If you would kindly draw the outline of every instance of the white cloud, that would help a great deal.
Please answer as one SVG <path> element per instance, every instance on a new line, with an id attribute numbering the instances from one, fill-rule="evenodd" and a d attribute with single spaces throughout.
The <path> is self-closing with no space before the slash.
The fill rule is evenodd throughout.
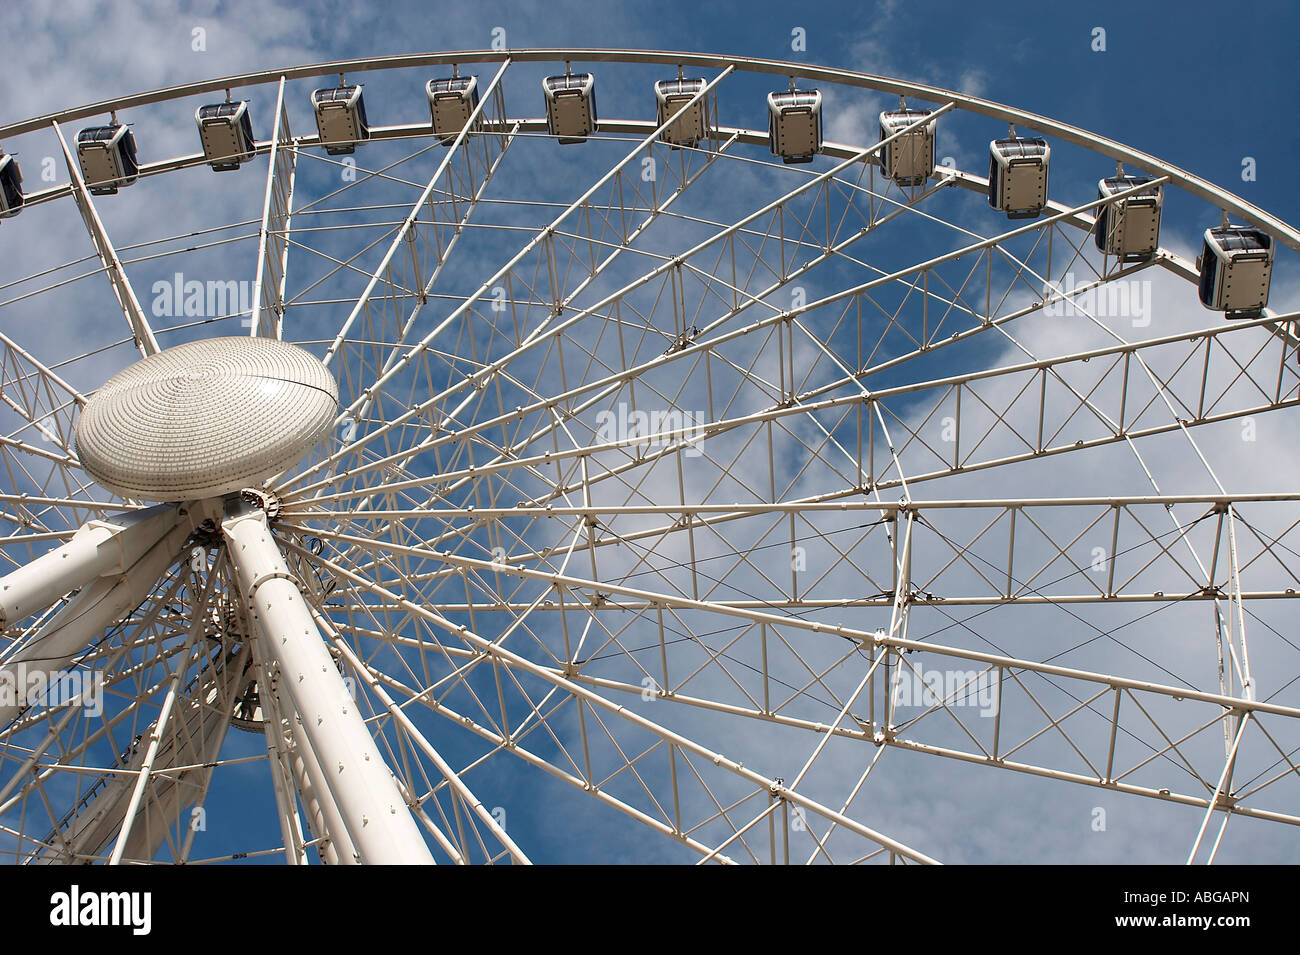
<path id="1" fill-rule="evenodd" d="M 9 49 L 9 74 L 31 78 L 20 101 L 25 115 L 203 77 L 339 57 L 369 49 L 363 39 L 387 23 L 381 10 L 336 3 L 311 11 L 275 3 L 194 4 L 181 15 L 159 0 L 130 13 L 113 4 L 22 5 L 7 13 L 25 41 Z M 1195 812 L 1148 815 L 1150 803 L 890 750 L 857 807 L 880 829 L 953 862 L 1081 854 L 1091 860 L 1168 858 L 1170 844 L 1182 847 Z M 99 204 L 111 232 L 122 243 L 200 228 L 216 215 L 230 222 L 259 216 L 264 160 L 237 176 L 214 176 L 205 168 L 141 183 Z M 1125 446 L 928 482 L 915 497 L 1142 493 L 1144 480 Z M 91 275 L 61 293 L 36 298 L 11 316 L 43 358 L 117 339 L 123 331 L 102 276 Z M 1288 413 L 1260 420 L 1260 441 L 1246 453 L 1231 423 L 1194 434 L 1227 487 L 1273 489 L 1290 481 L 1300 466 Z M 807 734 L 791 734 L 657 703 L 641 709 L 766 772 L 794 774 L 812 747 Z M 398 44 L 481 47 L 497 17 L 511 29 L 512 44 L 565 42 L 564 18 L 458 7 L 435 20 L 422 9 Z M 902 56 L 889 39 L 899 31 L 900 4 L 883 4 L 851 48 L 853 65 L 868 72 L 906 76 L 980 96 L 991 82 L 987 73 Z M 9 271 L 23 274 L 88 252 L 88 242 L 69 202 L 32 209 L 3 227 Z M 708 451 L 720 462 L 737 461 L 729 475 L 698 461 L 683 481 L 687 499 L 725 500 L 763 482 L 770 466 L 759 445 L 744 451 L 745 433 L 711 440 Z M 972 620 L 970 626 L 1000 643 L 1044 655 L 1090 633 L 1062 612 L 1013 611 Z M 852 144 L 875 141 L 877 112 L 893 103 L 870 93 L 827 91 L 828 138 Z M 1032 355 L 1060 355 L 1107 340 L 1084 320 L 1035 318 L 1011 330 Z M 196 147 L 189 105 L 168 112 L 140 110 L 137 131 L 145 158 L 191 151 Z M 703 207 L 722 218 L 759 205 L 782 177 L 728 167 Z M 547 185 L 557 165 L 576 178 L 628 147 L 590 144 L 519 168 L 513 194 L 531 194 Z M 1142 445 L 1164 490 L 1207 489 L 1206 479 L 1180 434 Z M 1219 319 L 1196 306 L 1185 285 L 1158 274 L 1153 277 L 1160 307 L 1147 334 L 1207 326 Z M 1209 655 L 1188 664 L 1181 630 L 1158 622 L 1128 641 L 1170 666 L 1209 679 Z M 810 783 L 832 803 L 863 768 L 860 748 L 834 747 L 835 767 Z M 773 338 L 762 349 L 750 342 L 727 353 L 737 365 L 774 382 L 782 376 Z M 731 548 L 707 534 L 695 541 L 701 557 L 785 539 L 753 528 L 728 531 Z M 241 276 L 252 270 L 252 244 L 185 260 Z M 1065 660 L 1115 668 L 1142 667 L 1130 653 L 1104 641 Z M 1262 634 L 1253 647 L 1260 673 L 1295 671 L 1288 648 Z M 85 388 L 135 356 L 127 347 L 73 370 Z M 654 550 L 658 564 L 679 564 L 690 559 L 692 541 L 676 532 Z M 665 462 L 641 489 L 652 500 L 678 493 L 673 463 Z M 18 144 L 29 179 L 54 142 L 43 132 Z M 422 108 L 417 90 L 407 96 L 374 97 L 371 108 L 393 115 Z M 856 594 L 864 581 L 845 566 L 820 585 L 826 593 Z M 735 697 L 734 685 L 715 669 L 694 682 L 694 692 Z M 873 264 L 900 252 L 890 233 L 856 251 Z M 732 588 L 771 595 L 758 574 L 742 566 L 727 582 Z M 983 358 L 992 366 L 1022 360 L 1023 354 L 990 331 L 985 338 L 1002 343 Z M 807 278 L 810 294 L 845 283 L 846 272 L 829 267 Z M 639 552 L 602 553 L 601 569 L 615 574 L 638 563 Z M 1097 803 L 1111 807 L 1109 836 L 1095 836 L 1085 823 Z M 639 35 L 636 15 L 606 9 L 606 28 Z M 778 478 L 789 481 L 806 453 L 790 439 Z M 988 211 L 975 194 L 956 212 L 988 227 Z M 1244 845 L 1261 859 L 1271 853 L 1270 833 L 1251 833 Z M 802 373 L 819 359 L 817 349 L 800 338 L 795 363 Z M 1206 615 L 1198 606 L 1174 619 L 1203 635 Z M 265 89 L 256 92 L 258 131 L 264 133 L 272 105 Z M 338 173 L 303 162 L 306 190 Z M 948 150 L 963 168 L 979 168 L 983 153 Z M 940 639 L 988 649 L 973 635 L 955 628 Z M 753 549 L 749 559 L 765 570 L 789 561 Z M 687 585 L 679 569 L 665 570 L 652 586 Z M 529 796 L 498 771 L 497 782 L 510 797 L 524 802 Z M 311 128 L 301 95 L 293 102 L 295 129 Z M 671 395 L 679 368 L 657 374 L 655 385 Z M 946 622 L 935 613 L 917 614 L 916 628 L 938 628 Z M 809 444 L 819 436 L 807 421 L 790 425 Z M 192 29 L 206 29 L 206 53 L 192 50 Z M 1261 610 L 1285 634 L 1292 615 Z M 707 398 L 694 389 L 682 398 L 686 407 L 705 407 Z M 1012 445 L 997 435 L 983 451 L 991 457 Z M 833 656 L 832 649 L 807 641 L 808 658 Z M 616 847 L 627 831 L 611 826 L 601 834 Z M 824 471 L 795 485 L 800 492 L 828 479 Z M 1045 631 L 1060 640 L 1047 651 L 1033 643 Z M 680 647 L 674 666 L 701 658 Z M 1295 288 L 1279 289 L 1278 302 L 1296 302 Z M 540 113 L 531 89 L 517 99 Z M 641 859 L 646 845 L 632 836 L 628 842 Z M 850 675 L 843 671 L 832 681 L 840 693 Z M 612 76 L 602 95 L 625 89 Z M 748 661 L 753 641 L 734 652 Z M 624 489 L 610 503 L 637 497 Z M 152 266 L 142 264 L 131 270 L 144 277 Z M 854 556 L 881 566 L 882 556 Z M 539 809 L 539 828 L 553 821 Z M 754 388 L 746 401 L 766 401 Z M 472 287 L 477 272 L 459 278 Z"/>

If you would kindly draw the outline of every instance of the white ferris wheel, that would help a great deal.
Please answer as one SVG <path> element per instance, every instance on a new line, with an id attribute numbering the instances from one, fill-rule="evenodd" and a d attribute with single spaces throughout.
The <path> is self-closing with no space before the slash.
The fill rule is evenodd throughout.
<path id="1" fill-rule="evenodd" d="M 1300 231 L 1220 188 L 1149 155 L 1069 125 L 967 95 L 844 70 L 695 53 L 529 49 L 401 56 L 265 70 L 100 102 L 0 126 L 0 627 L 0 855 L 13 864 L 187 862 L 463 863 L 567 860 L 795 863 L 1129 858 L 1118 834 L 1138 831 L 1143 860 L 1209 862 L 1296 844 L 1300 812 L 1300 653 L 1287 624 L 1300 579 L 1300 494 L 1284 453 L 1264 465 L 1263 438 L 1294 434 L 1300 385 L 1295 316 L 1266 307 L 1300 246 Z M 1190 223 L 1196 248 L 1161 245 L 1162 220 Z M 36 182 L 42 136 L 59 174 Z M 89 243 L 48 242 L 74 220 Z"/>

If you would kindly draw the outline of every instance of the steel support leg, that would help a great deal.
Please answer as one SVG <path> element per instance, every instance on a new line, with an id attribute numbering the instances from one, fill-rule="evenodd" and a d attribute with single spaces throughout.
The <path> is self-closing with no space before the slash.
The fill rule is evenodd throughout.
<path id="1" fill-rule="evenodd" d="M 60 598 L 101 576 L 124 574 L 150 548 L 182 520 L 177 506 L 168 504 L 126 514 L 113 520 L 93 520 L 79 528 L 71 540 L 23 566 L 0 578 L 0 629 L 44 610 Z"/>
<path id="2" fill-rule="evenodd" d="M 430 864 L 434 861 L 396 782 L 319 633 L 261 510 L 235 503 L 222 523 L 243 598 L 262 644 L 264 660 L 273 661 L 280 673 L 279 691 L 290 700 L 297 715 L 290 728 L 302 748 L 310 750 L 319 765 L 314 782 L 330 794 L 361 862 L 371 864 Z"/>
<path id="3" fill-rule="evenodd" d="M 59 572 L 66 562 L 73 570 L 68 574 L 51 572 L 53 584 L 25 576 L 20 582 L 24 589 L 20 597 L 38 604 L 51 589 L 61 594 L 78 586 L 73 577 L 86 577 L 98 565 L 101 575 L 94 577 L 0 667 L 0 685 L 15 688 L 0 705 L 0 727 L 6 726 L 31 703 L 23 687 L 48 685 L 92 643 L 145 600 L 174 563 L 191 531 L 188 522 L 178 521 L 176 509 L 171 509 L 170 528 L 164 515 L 162 525 L 145 525 L 159 532 L 159 537 L 125 535 L 96 542 L 92 534 L 87 545 L 93 554 L 59 550 L 32 563 L 27 569 L 38 567 L 48 557 Z M 4 580 L 23 574 L 22 569 Z"/>

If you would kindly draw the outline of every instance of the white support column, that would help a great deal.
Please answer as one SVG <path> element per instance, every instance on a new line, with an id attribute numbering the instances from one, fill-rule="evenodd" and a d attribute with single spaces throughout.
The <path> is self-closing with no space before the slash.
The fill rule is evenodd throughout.
<path id="1" fill-rule="evenodd" d="M 265 659 L 274 660 L 280 671 L 279 690 L 292 704 L 298 718 L 289 725 L 303 751 L 311 750 L 320 765 L 321 783 L 331 795 L 361 862 L 372 864 L 432 864 L 433 858 L 392 775 L 317 628 L 261 511 L 236 504 L 223 520 L 223 529 L 248 612 L 262 642 Z"/>
<path id="2" fill-rule="evenodd" d="M 301 722 L 292 711 L 292 704 L 279 695 L 274 661 L 264 665 L 259 661 L 259 692 L 268 743 L 273 759 L 272 772 L 283 834 L 286 840 L 286 854 L 292 864 L 306 864 L 307 859 L 302 847 L 302 823 L 293 802 L 293 791 L 301 801 L 318 853 L 325 864 L 357 864 L 360 855 L 353 845 L 328 789 L 324 785 L 324 775 L 309 748 L 298 745 L 293 729 Z M 254 652 L 259 657 L 266 642 L 259 636 Z"/>
<path id="3" fill-rule="evenodd" d="M 177 522 L 152 542 L 146 536 L 131 542 L 132 552 L 113 553 L 114 547 L 100 547 L 108 552 L 108 575 L 94 578 L 15 653 L 0 669 L 0 680 L 19 688 L 30 686 L 37 673 L 45 678 L 37 684 L 49 686 L 83 649 L 143 602 L 175 561 L 190 532 L 189 522 L 179 520 L 179 511 L 172 509 Z M 5 726 L 29 704 L 20 691 L 12 702 L 0 704 L 0 727 Z M 82 569 L 94 563 L 94 559 L 87 558 L 80 562 Z M 65 581 L 60 580 L 57 586 L 63 588 Z"/>
<path id="4" fill-rule="evenodd" d="M 250 655 L 254 658 L 253 670 L 256 674 L 257 688 L 262 715 L 278 818 L 285 847 L 286 863 L 290 865 L 306 865 L 308 860 L 304 848 L 305 838 L 301 819 L 295 799 L 289 763 L 291 740 L 277 706 L 277 701 L 269 687 L 270 683 L 265 667 L 256 658 L 258 643 L 255 638 L 249 640 Z"/>
<path id="5" fill-rule="evenodd" d="M 353 865 L 362 863 L 361 851 L 353 844 L 340 809 L 327 785 L 327 776 L 309 745 L 294 738 L 295 729 L 303 722 L 295 716 L 285 717 L 283 724 L 288 734 L 288 766 L 294 786 L 307 812 L 310 828 L 319 854 L 330 865 Z M 287 707 L 287 701 L 281 701 L 281 705 Z"/>
<path id="6" fill-rule="evenodd" d="M 122 515 L 112 520 L 93 520 L 79 528 L 71 540 L 27 564 L 0 578 L 0 629 L 46 609 L 61 597 L 101 576 L 123 574 L 152 546 L 179 523 L 181 516 L 176 506 L 168 504 Z"/>

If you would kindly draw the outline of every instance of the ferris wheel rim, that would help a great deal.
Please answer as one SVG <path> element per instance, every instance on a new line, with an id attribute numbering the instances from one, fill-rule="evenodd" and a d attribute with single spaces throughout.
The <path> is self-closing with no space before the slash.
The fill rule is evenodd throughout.
<path id="1" fill-rule="evenodd" d="M 535 58 L 539 60 L 548 59 L 569 58 L 562 55 L 567 51 L 532 51 L 538 54 Z M 775 69 L 767 70 L 766 72 L 780 73 L 784 74 L 791 71 L 785 68 L 798 66 L 798 64 L 782 64 L 777 61 L 744 61 L 747 62 L 753 62 L 778 65 L 782 68 L 779 70 Z M 435 62 L 446 63 L 456 60 L 459 56 L 459 62 L 468 62 L 466 55 L 456 54 L 440 54 L 439 59 Z M 491 56 L 484 54 L 483 58 L 501 61 L 509 59 L 512 55 L 511 53 L 491 54 Z M 312 69 L 319 69 L 320 74 L 331 72 L 335 72 L 339 64 L 327 64 L 323 66 L 309 68 Z M 682 59 L 676 54 L 658 54 L 659 56 L 673 58 L 672 62 L 685 62 L 697 65 L 695 61 L 690 59 Z M 592 53 L 592 51 L 569 51 L 572 59 L 582 59 L 584 53 Z M 285 76 L 284 71 L 273 71 L 274 75 L 266 81 L 271 83 L 277 78 Z M 311 137 L 300 137 L 301 145 L 311 145 Z M 653 123 L 648 126 L 642 125 L 634 131 L 642 131 L 647 128 L 653 129 Z M 407 65 L 421 65 L 415 64 L 401 63 L 403 64 L 395 64 L 391 67 L 384 68 L 396 68 Z M 748 134 L 756 138 L 762 135 L 754 131 L 747 131 Z M 801 75 L 805 75 L 808 69 L 806 67 L 797 72 Z M 1035 128 L 1040 128 L 1030 121 L 1024 124 Z M 413 136 L 419 131 L 415 128 L 411 127 Z M 645 60 L 644 62 L 661 62 L 658 60 Z M 350 64 L 366 61 L 346 61 Z M 1265 707 L 1261 709 L 1265 712 L 1270 712 L 1269 708 Z M 187 87 L 190 92 L 195 92 L 197 91 Z M 219 83 L 224 81 L 210 81 L 208 82 Z M 1199 497 L 1195 499 L 1200 502 L 1203 498 Z M 636 60 L 632 62 L 643 62 L 642 60 Z M 320 75 L 318 74 L 301 74 L 304 75 Z M 591 55 L 587 59 L 595 59 Z M 3 134 L 3 130 L 0 130 L 0 134 Z M 1079 225 L 1072 222 L 1071 225 Z M 187 94 L 175 94 L 178 95 L 189 95 Z M 634 130 L 630 127 L 629 132 Z M 547 54 L 545 57 L 541 54 Z M 951 94 L 957 96 L 960 94 Z M 301 69 L 309 69 L 307 68 L 298 68 Z M 1252 217 L 1252 221 L 1256 221 Z M 615 58 L 611 56 L 610 59 Z"/>
<path id="2" fill-rule="evenodd" d="M 49 127 L 56 124 L 200 94 L 297 79 L 352 72 L 391 70 L 427 66 L 452 66 L 460 63 L 547 62 L 573 60 L 671 66 L 683 65 L 802 78 L 953 105 L 962 111 L 1028 127 L 1163 177 L 1188 193 L 1251 222 L 1295 251 L 1300 253 L 1300 229 L 1218 185 L 1150 154 L 1071 124 L 969 94 L 871 73 L 780 60 L 689 52 L 604 48 L 536 48 L 516 50 L 472 50 L 359 58 L 242 73 L 126 95 L 0 125 L 0 140 Z M 259 154 L 270 145 L 259 142 Z"/>

